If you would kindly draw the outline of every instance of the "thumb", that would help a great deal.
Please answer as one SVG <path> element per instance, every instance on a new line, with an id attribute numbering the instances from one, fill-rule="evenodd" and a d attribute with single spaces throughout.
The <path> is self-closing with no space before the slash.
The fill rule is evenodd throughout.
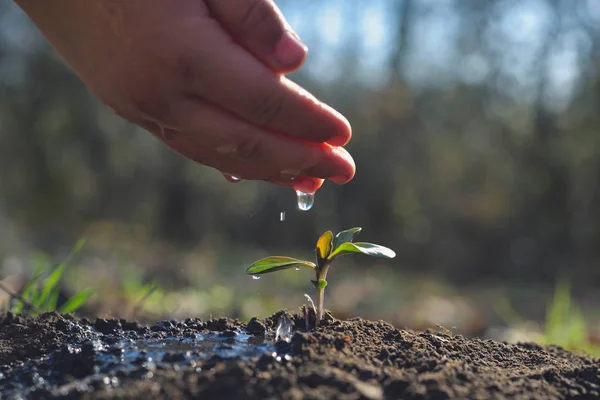
<path id="1" fill-rule="evenodd" d="M 244 47 L 275 72 L 285 73 L 294 71 L 302 65 L 307 53 L 307 48 L 287 23 L 281 12 L 272 0 L 205 0 L 214 18 L 227 30 L 234 40 Z"/>

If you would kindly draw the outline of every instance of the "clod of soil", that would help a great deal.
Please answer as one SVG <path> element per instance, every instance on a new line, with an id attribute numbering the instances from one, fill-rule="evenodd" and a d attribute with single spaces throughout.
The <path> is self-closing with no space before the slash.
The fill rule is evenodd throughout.
<path id="1" fill-rule="evenodd" d="M 123 320 L 99 319 L 92 321 L 51 313 L 35 318 L 7 315 L 0 322 L 0 399 L 44 399 L 67 398 L 104 399 L 112 398 L 167 399 L 201 398 L 206 399 L 488 399 L 492 398 L 545 399 L 600 399 L 600 377 L 598 360 L 574 354 L 556 347 L 543 347 L 533 344 L 514 345 L 431 332 L 415 332 L 397 329 L 387 323 L 357 319 L 339 321 L 329 317 L 317 331 L 304 332 L 304 318 L 282 311 L 264 320 L 253 319 L 247 324 L 227 319 L 171 321 L 161 321 L 149 327 Z M 289 342 L 272 340 L 276 325 L 284 315 L 293 320 L 295 332 Z"/>

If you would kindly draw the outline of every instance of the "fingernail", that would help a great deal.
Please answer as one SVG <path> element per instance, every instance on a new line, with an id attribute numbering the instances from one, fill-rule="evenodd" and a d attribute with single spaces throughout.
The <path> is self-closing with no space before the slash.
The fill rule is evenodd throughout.
<path id="1" fill-rule="evenodd" d="M 305 56 L 308 49 L 306 45 L 296 36 L 289 31 L 286 31 L 275 47 L 275 56 L 280 63 L 284 65 L 291 65 L 300 62 Z"/>
<path id="2" fill-rule="evenodd" d="M 329 180 L 339 185 L 344 184 L 348 182 L 349 178 L 348 176 L 336 176 L 327 178 Z"/>
<path id="3" fill-rule="evenodd" d="M 348 141 L 348 138 L 345 136 L 340 136 L 334 136 L 326 142 L 332 146 L 337 147 L 346 145 Z"/>

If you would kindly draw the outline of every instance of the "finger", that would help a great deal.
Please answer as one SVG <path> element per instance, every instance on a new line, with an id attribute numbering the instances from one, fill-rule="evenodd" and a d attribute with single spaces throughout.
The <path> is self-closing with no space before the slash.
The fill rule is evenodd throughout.
<path id="1" fill-rule="evenodd" d="M 281 186 L 289 187 L 308 193 L 315 193 L 324 183 L 323 179 L 301 175 L 297 176 L 282 174 L 273 171 L 273 169 L 260 164 L 245 161 L 237 159 L 226 159 L 210 150 L 199 146 L 197 139 L 187 133 L 177 132 L 166 144 L 174 151 L 183 156 L 202 164 L 213 168 L 219 171 L 225 176 L 228 181 L 235 183 L 245 180 L 261 180 Z M 161 136 L 157 133 L 155 133 L 157 137 Z"/>
<path id="2" fill-rule="evenodd" d="M 297 191 L 301 191 L 305 193 L 314 193 L 323 185 L 324 181 L 323 179 L 312 178 L 303 176 L 299 176 L 294 179 L 264 179 L 268 182 L 280 186 L 291 187 Z M 226 173 L 222 173 L 226 180 L 232 183 L 238 183 L 244 180 L 240 177 Z"/>
<path id="3" fill-rule="evenodd" d="M 315 193 L 323 184 L 325 180 L 313 178 L 301 176 L 293 180 L 273 180 L 268 182 L 281 186 L 291 187 L 295 190 L 304 192 L 305 193 Z"/>
<path id="4" fill-rule="evenodd" d="M 213 167 L 223 172 L 245 179 L 256 179 L 272 181 L 293 180 L 298 177 L 328 179 L 340 184 L 346 183 L 354 176 L 355 166 L 351 156 L 343 148 L 304 141 L 290 136 L 273 133 L 263 130 L 232 115 L 207 102 L 197 99 L 188 99 L 178 107 L 177 126 L 180 132 L 174 132 L 166 143 L 177 152 L 200 163 Z"/>
<path id="5" fill-rule="evenodd" d="M 282 73 L 291 72 L 300 67 L 307 55 L 307 48 L 288 24 L 278 8 L 272 0 L 240 0 L 236 1 L 206 0 L 207 5 L 213 17 L 219 21 L 235 40 L 273 70 Z"/>
<path id="6" fill-rule="evenodd" d="M 212 24 L 199 24 L 192 31 L 199 33 L 192 50 L 178 60 L 183 77 L 182 90 L 210 100 L 248 121 L 272 130 L 300 137 L 315 142 L 326 142 L 333 145 L 344 145 L 349 141 L 351 134 L 350 124 L 342 115 L 318 100 L 308 92 L 284 77 L 275 74 L 249 53 L 234 43 L 220 27 Z"/>

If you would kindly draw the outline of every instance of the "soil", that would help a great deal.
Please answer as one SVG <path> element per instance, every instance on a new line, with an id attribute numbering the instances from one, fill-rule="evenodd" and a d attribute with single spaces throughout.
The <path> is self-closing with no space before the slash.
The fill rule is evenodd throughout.
<path id="1" fill-rule="evenodd" d="M 459 399 L 600 399 L 599 361 L 558 348 L 527 344 L 512 345 L 488 340 L 470 339 L 441 332 L 419 332 L 397 329 L 386 322 L 357 319 L 342 321 L 329 317 L 318 329 L 305 333 L 305 318 L 282 311 L 264 320 L 253 319 L 247 324 L 228 319 L 164 321 L 148 326 L 122 320 L 98 319 L 94 321 L 51 313 L 34 318 L 8 314 L 0 322 L 0 399 L 43 399 L 66 398 L 103 399 L 114 398 L 165 399 Z M 273 333 L 284 316 L 292 320 L 294 331 L 289 340 L 274 340 Z"/>

